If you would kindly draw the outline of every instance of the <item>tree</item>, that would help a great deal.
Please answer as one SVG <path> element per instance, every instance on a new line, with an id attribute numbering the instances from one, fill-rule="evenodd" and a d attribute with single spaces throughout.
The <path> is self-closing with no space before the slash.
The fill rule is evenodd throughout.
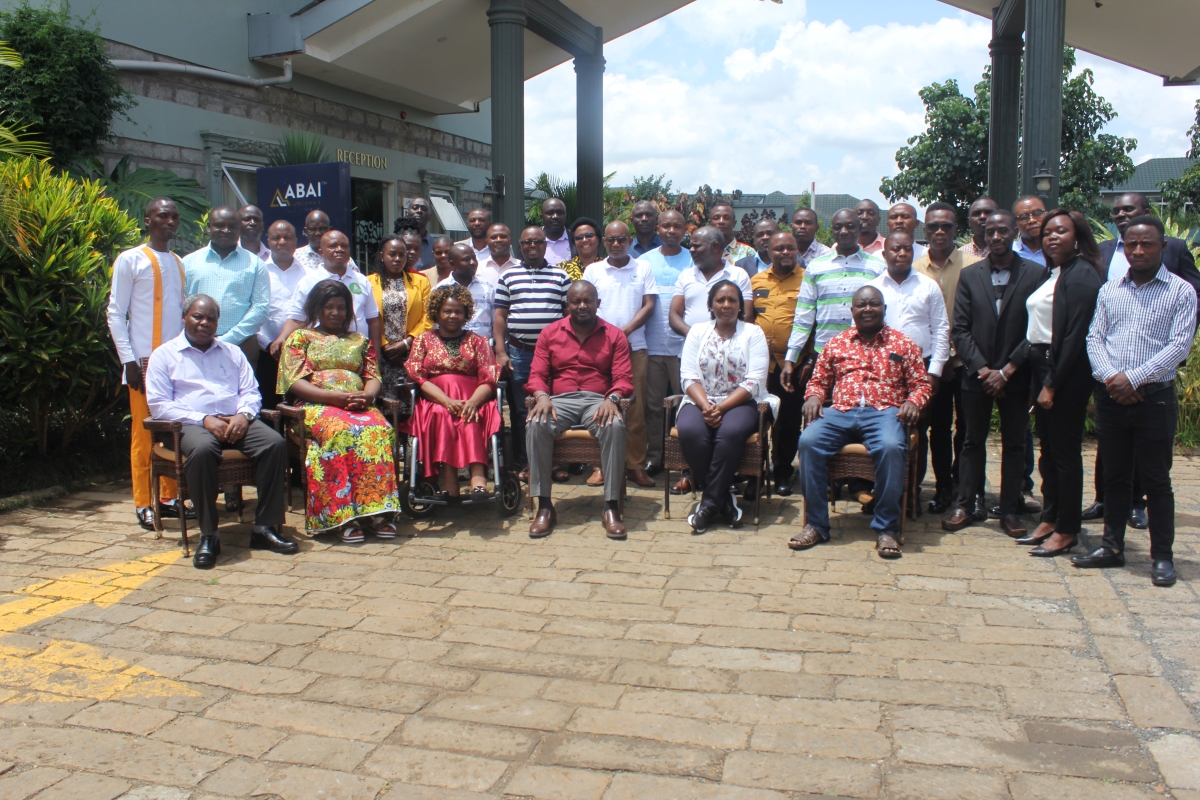
<path id="1" fill-rule="evenodd" d="M 38 156 L 49 155 L 49 150 L 43 143 L 30 136 L 29 126 L 11 118 L 8 114 L 0 112 L 0 158 L 16 156 L 21 157 L 29 155 Z M 5 42 L 0 41 L 0 66 L 14 70 L 22 67 L 24 62 L 20 55 Z"/>
<path id="2" fill-rule="evenodd" d="M 1163 201 L 1170 217 L 1193 224 L 1200 223 L 1200 216 L 1197 212 L 1200 208 L 1200 161 L 1197 161 L 1178 178 L 1165 181 L 1161 184 Z M 1200 100 L 1196 101 L 1196 121 L 1189 129 L 1190 147 L 1186 154 L 1187 158 L 1200 159 Z"/>
<path id="3" fill-rule="evenodd" d="M 899 174 L 882 180 L 880 191 L 893 201 L 910 197 L 926 204 L 940 200 L 950 203 L 958 209 L 960 227 L 966 226 L 966 212 L 970 202 L 987 191 L 990 96 L 990 66 L 973 89 L 973 98 L 963 95 L 954 79 L 925 87 L 918 92 L 925 105 L 927 129 L 895 153 Z M 1094 74 L 1087 68 L 1072 76 L 1076 63 L 1074 48 L 1064 48 L 1062 144 L 1059 169 L 1061 206 L 1097 215 L 1103 213 L 1098 192 L 1132 176 L 1133 164 L 1129 154 L 1137 147 L 1134 139 L 1099 133 L 1117 115 L 1111 104 L 1093 90 Z"/>
<path id="4" fill-rule="evenodd" d="M 5 40 L 25 61 L 22 69 L 0 65 L 0 114 L 13 117 L 32 127 L 49 147 L 52 161 L 61 167 L 78 158 L 86 158 L 100 154 L 100 140 L 107 137 L 114 118 L 133 106 L 133 97 L 121 87 L 117 72 L 107 57 L 103 40 L 97 31 L 74 25 L 65 4 L 58 10 L 33 8 L 26 3 L 10 11 L 0 12 L 0 40 Z"/>

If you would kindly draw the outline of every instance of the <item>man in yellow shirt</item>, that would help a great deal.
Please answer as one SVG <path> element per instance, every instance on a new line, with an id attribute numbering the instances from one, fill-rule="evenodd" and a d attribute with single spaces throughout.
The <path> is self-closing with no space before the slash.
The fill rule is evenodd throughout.
<path id="1" fill-rule="evenodd" d="M 784 497 L 792 494 L 793 462 L 796 456 L 801 425 L 804 385 L 799 385 L 793 393 L 783 389 L 780 376 L 792 329 L 796 306 L 805 269 L 798 265 L 798 246 L 792 233 L 777 232 L 771 238 L 767 247 L 772 266 L 751 276 L 755 321 L 763 330 L 770 350 L 771 368 L 768 378 L 768 391 L 780 399 L 780 407 L 772 428 L 772 458 L 774 466 L 774 478 L 778 493 Z"/>

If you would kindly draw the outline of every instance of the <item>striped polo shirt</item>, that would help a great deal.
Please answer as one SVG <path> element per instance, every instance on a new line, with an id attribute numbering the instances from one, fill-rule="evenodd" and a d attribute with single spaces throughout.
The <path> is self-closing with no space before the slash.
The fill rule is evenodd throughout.
<path id="1" fill-rule="evenodd" d="M 860 247 L 857 252 L 845 257 L 834 250 L 809 262 L 801 286 L 786 355 L 788 361 L 795 362 L 811 333 L 814 341 L 814 351 L 819 353 L 830 339 L 853 325 L 850 307 L 853 295 L 864 285 L 886 271 L 886 263 L 881 257 L 867 253 Z"/>
<path id="2" fill-rule="evenodd" d="M 535 345 L 539 335 L 546 326 L 562 318 L 567 292 L 572 281 L 563 269 L 550 265 L 540 268 L 534 268 L 523 262 L 502 272 L 496 286 L 495 307 L 509 309 L 507 325 L 508 335 L 529 346 Z"/>

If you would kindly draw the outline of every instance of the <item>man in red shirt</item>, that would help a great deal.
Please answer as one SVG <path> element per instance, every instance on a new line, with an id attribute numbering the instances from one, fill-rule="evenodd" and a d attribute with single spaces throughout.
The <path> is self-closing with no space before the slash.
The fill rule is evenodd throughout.
<path id="1" fill-rule="evenodd" d="M 585 281 L 574 281 L 567 291 L 567 316 L 545 327 L 538 338 L 525 391 L 537 401 L 527 416 L 526 445 L 530 467 L 530 493 L 538 498 L 538 509 L 529 530 L 531 539 L 549 536 L 557 520 L 551 500 L 553 453 L 555 438 L 572 427 L 585 426 L 600 442 L 605 502 L 601 517 L 609 539 L 626 539 L 626 530 L 619 511 L 622 470 L 625 464 L 627 434 L 618 403 L 633 392 L 630 346 L 622 330 L 597 317 L 599 301 L 595 286 Z"/>
<path id="2" fill-rule="evenodd" d="M 916 423 L 921 409 L 928 404 L 932 393 L 919 346 L 905 335 L 883 324 L 885 309 L 883 295 L 870 284 L 857 290 L 850 305 L 854 326 L 832 338 L 820 354 L 807 387 L 803 415 L 806 427 L 800 438 L 800 456 L 805 482 L 806 525 L 788 544 L 792 550 L 806 549 L 829 539 L 828 484 L 828 461 L 851 441 L 861 441 L 871 455 L 875 469 L 875 511 L 871 526 L 877 535 L 877 549 L 883 558 L 900 557 L 898 537 L 907 453 L 905 426 Z M 831 390 L 833 394 L 832 407 L 822 408 Z"/>

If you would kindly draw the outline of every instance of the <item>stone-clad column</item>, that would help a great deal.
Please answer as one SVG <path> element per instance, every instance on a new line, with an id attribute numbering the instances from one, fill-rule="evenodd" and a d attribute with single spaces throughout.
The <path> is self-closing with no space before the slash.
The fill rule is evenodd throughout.
<path id="1" fill-rule="evenodd" d="M 1063 50 L 1065 38 L 1065 0 L 1027 0 L 1025 29 L 1026 45 L 1024 87 L 1023 139 L 1021 178 L 1021 194 L 1036 194 L 1033 176 L 1042 160 L 1054 178 L 1046 204 L 1049 209 L 1058 205 L 1062 122 L 1062 94 Z"/>
<path id="2" fill-rule="evenodd" d="M 989 46 L 991 55 L 991 85 L 987 192 L 990 197 L 1002 208 L 1011 208 L 1017 197 L 1019 182 L 1018 170 L 1019 161 L 1021 105 L 1021 65 L 1023 46 L 1020 36 L 994 36 Z"/>
<path id="3" fill-rule="evenodd" d="M 491 40 L 492 158 L 492 176 L 503 176 L 506 196 L 494 198 L 493 218 L 508 225 L 515 245 L 524 226 L 524 57 L 523 48 L 525 28 L 527 19 L 523 0 L 491 0 L 487 13 Z"/>
<path id="4" fill-rule="evenodd" d="M 577 174 L 578 206 L 580 215 L 602 222 L 603 218 L 603 77 L 605 61 L 601 54 L 589 56 L 577 56 L 574 61 L 577 78 Z M 598 42 L 602 40 L 597 29 Z"/>

